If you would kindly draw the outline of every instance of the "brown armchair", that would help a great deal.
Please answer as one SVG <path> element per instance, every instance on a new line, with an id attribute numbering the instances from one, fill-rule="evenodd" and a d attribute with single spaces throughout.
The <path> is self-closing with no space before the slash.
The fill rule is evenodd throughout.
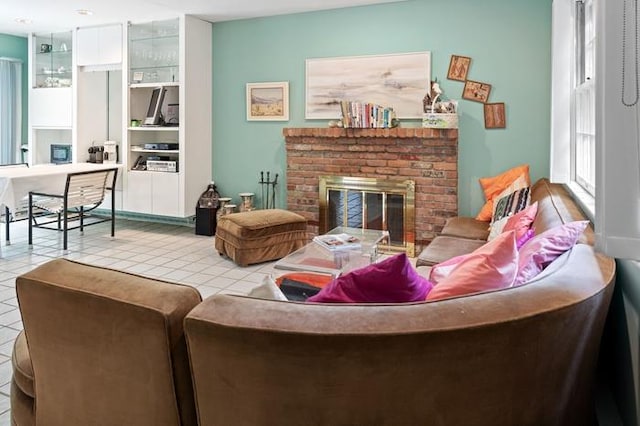
<path id="1" fill-rule="evenodd" d="M 172 425 L 189 426 L 197 424 L 183 326 L 184 316 L 202 300 L 200 294 L 193 288 L 57 258 L 17 278 L 16 290 L 25 329 L 16 340 L 13 356 L 14 375 L 11 394 L 12 421 L 19 426 L 33 424 L 62 425 Z"/>

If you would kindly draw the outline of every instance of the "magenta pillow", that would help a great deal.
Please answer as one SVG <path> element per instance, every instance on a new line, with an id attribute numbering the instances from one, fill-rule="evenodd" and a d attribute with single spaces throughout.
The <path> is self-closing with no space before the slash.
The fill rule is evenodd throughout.
<path id="1" fill-rule="evenodd" d="M 437 283 L 427 296 L 427 300 L 438 300 L 442 299 L 509 287 L 513 284 L 518 268 L 518 252 L 516 246 L 515 231 L 509 231 L 501 234 L 491 241 L 467 255 L 455 267 L 448 276 Z"/>
<path id="2" fill-rule="evenodd" d="M 308 302 L 359 303 L 366 302 L 377 303 L 395 303 L 419 301 L 423 301 L 433 285 L 425 278 L 419 275 L 404 252 L 377 263 L 347 273 L 333 280 L 317 294 L 307 299 Z"/>
<path id="3" fill-rule="evenodd" d="M 568 250 L 573 247 L 586 228 L 590 221 L 575 221 L 552 228 L 534 237 L 522 246 L 520 250 L 520 256 L 517 275 L 514 282 L 514 286 L 522 285 L 532 279 L 554 260 Z"/>

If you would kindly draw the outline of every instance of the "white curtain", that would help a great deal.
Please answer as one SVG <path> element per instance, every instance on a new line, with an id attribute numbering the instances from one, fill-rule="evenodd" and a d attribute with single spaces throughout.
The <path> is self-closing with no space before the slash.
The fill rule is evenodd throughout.
<path id="1" fill-rule="evenodd" d="M 22 138 L 22 101 L 21 97 L 22 93 L 22 64 L 20 60 L 8 58 L 0 58 L 0 164 L 8 164 L 21 162 L 20 149 Z"/>
<path id="2" fill-rule="evenodd" d="M 574 28 L 572 11 L 575 6 L 575 0 L 554 0 L 552 4 L 552 75 L 551 114 L 551 141 L 550 164 L 550 181 L 557 183 L 569 183 L 571 179 L 571 161 L 570 156 L 571 134 L 571 103 L 573 47 Z"/>

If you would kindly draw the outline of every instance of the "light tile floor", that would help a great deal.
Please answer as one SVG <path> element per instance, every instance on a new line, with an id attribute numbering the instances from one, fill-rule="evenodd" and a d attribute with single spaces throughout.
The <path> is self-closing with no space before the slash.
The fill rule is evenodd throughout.
<path id="1" fill-rule="evenodd" d="M 116 238 L 110 238 L 109 222 L 87 227 L 82 237 L 76 229 L 69 232 L 69 249 L 67 255 L 62 252 L 62 234 L 57 232 L 34 228 L 34 245 L 32 251 L 27 247 L 27 221 L 11 223 L 11 245 L 0 242 L 0 426 L 10 425 L 10 403 L 9 396 L 12 371 L 10 358 L 14 339 L 23 328 L 15 292 L 15 278 L 39 265 L 57 257 L 61 257 L 190 285 L 198 289 L 203 298 L 219 293 L 245 294 L 260 283 L 265 276 L 270 274 L 277 276 L 284 271 L 273 270 L 273 262 L 241 268 L 231 261 L 220 256 L 214 248 L 214 237 L 196 236 L 193 227 L 124 220 L 116 220 Z M 4 241 L 4 222 L 1 229 Z"/>

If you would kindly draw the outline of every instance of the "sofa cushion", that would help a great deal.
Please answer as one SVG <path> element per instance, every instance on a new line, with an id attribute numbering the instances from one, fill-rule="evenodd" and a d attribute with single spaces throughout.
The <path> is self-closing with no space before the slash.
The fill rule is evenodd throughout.
<path id="1" fill-rule="evenodd" d="M 473 252 L 476 249 L 486 244 L 486 241 L 446 236 L 438 236 L 432 240 L 430 244 L 421 252 L 416 261 L 416 266 L 431 266 L 440 263 L 453 257 Z"/>
<path id="2" fill-rule="evenodd" d="M 18 334 L 14 344 L 12 356 L 13 379 L 22 392 L 35 399 L 33 367 L 32 366 L 24 330 Z"/>
<path id="3" fill-rule="evenodd" d="M 448 219 L 440 235 L 447 236 L 451 236 L 472 239 L 482 240 L 486 241 L 488 237 L 490 224 L 488 221 L 480 221 L 470 217 L 453 217 Z"/>
<path id="4" fill-rule="evenodd" d="M 395 303 L 419 301 L 424 300 L 432 285 L 428 280 L 416 272 L 405 253 L 401 253 L 384 260 L 359 269 L 354 270 L 335 279 L 325 287 L 316 295 L 307 299 L 308 302 L 319 302 L 352 303 L 365 302 L 382 303 L 386 302 Z"/>
<path id="5" fill-rule="evenodd" d="M 530 186 L 529 170 L 529 166 L 525 164 L 510 169 L 496 176 L 480 178 L 479 181 L 484 193 L 486 202 L 476 217 L 477 220 L 486 221 L 491 220 L 493 209 L 493 202 L 494 198 L 504 191 L 522 176 L 524 177 L 523 183 L 518 187 L 513 187 L 512 191 L 518 189 L 523 186 Z"/>
<path id="6" fill-rule="evenodd" d="M 523 284 L 532 279 L 554 260 L 575 245 L 578 239 L 589 223 L 589 221 L 575 221 L 565 225 L 561 225 L 546 231 L 541 234 L 537 235 L 521 247 L 517 275 L 514 282 L 515 286 Z"/>
<path id="7" fill-rule="evenodd" d="M 518 252 L 516 247 L 515 232 L 511 231 L 502 234 L 498 237 L 465 257 L 453 268 L 447 276 L 437 283 L 427 296 L 427 300 L 438 300 L 452 297 L 468 295 L 480 292 L 505 288 L 512 286 L 518 270 Z"/>
<path id="8" fill-rule="evenodd" d="M 201 301 L 201 296 L 195 288 L 62 259 L 54 259 L 16 278 L 16 290 L 33 367 L 38 423 L 57 424 L 95 424 L 96 418 L 105 424 L 122 424 L 153 425 L 169 424 L 171 418 L 175 424 L 196 424 L 196 417 L 186 345 L 182 328 L 185 315 Z"/>

